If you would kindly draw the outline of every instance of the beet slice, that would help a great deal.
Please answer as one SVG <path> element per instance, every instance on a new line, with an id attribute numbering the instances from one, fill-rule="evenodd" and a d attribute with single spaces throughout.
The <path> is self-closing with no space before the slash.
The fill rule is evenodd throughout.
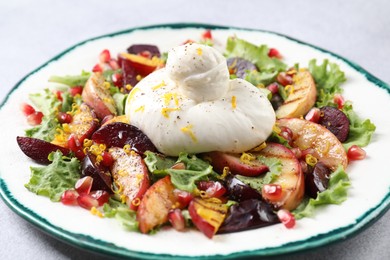
<path id="1" fill-rule="evenodd" d="M 331 132 L 338 138 L 340 142 L 343 142 L 347 140 L 349 132 L 350 124 L 347 116 L 340 110 L 336 108 L 329 106 L 325 106 L 321 108 L 320 109 L 320 118 L 318 122 L 318 123 L 326 128 Z"/>
<path id="2" fill-rule="evenodd" d="M 307 172 L 305 176 L 305 186 L 306 194 L 310 196 L 312 198 L 316 198 L 318 192 L 322 192 L 328 189 L 331 171 L 324 163 L 320 162 L 318 162 L 311 171 Z"/>
<path id="3" fill-rule="evenodd" d="M 143 154 L 147 150 L 154 152 L 158 151 L 151 141 L 141 130 L 136 127 L 132 125 L 120 122 L 115 122 L 110 124 L 105 125 L 96 131 L 92 136 L 92 140 L 97 143 L 102 143 L 109 147 L 118 147 L 123 148 L 126 143 L 130 145 L 132 149 L 139 153 Z"/>
<path id="4" fill-rule="evenodd" d="M 25 137 L 17 136 L 17 142 L 20 148 L 24 154 L 32 159 L 37 162 L 43 164 L 49 164 L 51 163 L 48 158 L 49 154 L 58 150 L 62 152 L 62 154 L 66 156 L 70 154 L 71 151 L 68 149 L 51 143 L 40 139 L 28 137 Z"/>
<path id="5" fill-rule="evenodd" d="M 95 190 L 104 190 L 110 193 L 113 193 L 112 188 L 112 178 L 109 169 L 96 161 L 96 156 L 90 153 L 87 153 L 83 161 L 82 166 L 82 176 L 91 176 L 93 179 L 92 188 L 93 192 Z"/>
<path id="6" fill-rule="evenodd" d="M 144 44 L 134 44 L 127 48 L 127 52 L 131 54 L 136 54 L 136 55 L 146 52 L 150 53 L 151 58 L 152 57 L 155 56 L 160 57 L 161 55 L 159 49 L 156 45 Z"/>

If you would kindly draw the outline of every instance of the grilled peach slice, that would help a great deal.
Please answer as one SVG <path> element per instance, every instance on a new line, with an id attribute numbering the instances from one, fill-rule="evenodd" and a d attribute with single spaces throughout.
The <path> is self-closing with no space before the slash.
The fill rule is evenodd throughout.
<path id="1" fill-rule="evenodd" d="M 114 183 L 118 186 L 119 191 L 118 192 L 121 198 L 125 200 L 130 209 L 136 210 L 144 194 L 149 187 L 149 177 L 147 168 L 141 156 L 134 151 L 128 152 L 121 148 L 113 147 L 109 149 L 109 151 L 114 160 L 114 162 L 110 168 Z"/>
<path id="2" fill-rule="evenodd" d="M 299 117 L 305 115 L 311 108 L 315 104 L 317 92 L 316 87 L 314 80 L 312 76 L 308 70 L 300 70 L 293 78 L 293 83 L 291 86 L 290 93 L 288 97 L 280 107 L 276 111 L 276 118 L 290 118 Z"/>
<path id="3" fill-rule="evenodd" d="M 313 156 L 315 157 L 333 171 L 340 165 L 346 168 L 348 164 L 348 159 L 345 151 L 341 143 L 337 138 L 337 137 L 324 127 L 318 124 L 306 120 L 295 118 L 288 119 L 281 119 L 277 120 L 276 125 L 279 127 L 286 127 L 293 132 L 292 146 L 297 147 L 301 150 L 305 150 L 311 148 L 313 151 Z"/>
<path id="4" fill-rule="evenodd" d="M 114 100 L 109 92 L 109 87 L 106 85 L 104 77 L 101 73 L 93 73 L 86 83 L 82 93 L 82 97 L 83 101 L 91 107 L 95 112 L 98 118 L 102 119 L 106 116 L 111 115 L 116 115 L 117 113 Z"/>
<path id="5" fill-rule="evenodd" d="M 263 186 L 262 193 L 262 197 L 267 201 L 272 204 L 277 208 L 281 208 L 291 210 L 295 209 L 300 203 L 303 197 L 304 193 L 304 177 L 301 168 L 300 164 L 293 152 L 284 146 L 280 144 L 274 143 L 268 143 L 266 147 L 259 152 L 253 154 L 258 155 L 268 158 L 273 158 L 277 159 L 281 162 L 282 166 L 281 172 L 277 179 L 271 184 L 275 185 L 279 185 L 281 188 L 281 193 L 278 197 L 273 194 L 267 193 L 266 189 Z"/>
<path id="6" fill-rule="evenodd" d="M 171 183 L 170 176 L 166 176 L 156 182 L 147 190 L 142 199 L 137 211 L 137 219 L 139 223 L 139 228 L 142 233 L 147 233 L 156 227 L 162 225 L 168 221 L 168 217 L 169 211 L 173 208 L 178 204 L 178 200 L 174 192 L 175 188 L 173 184 Z"/>

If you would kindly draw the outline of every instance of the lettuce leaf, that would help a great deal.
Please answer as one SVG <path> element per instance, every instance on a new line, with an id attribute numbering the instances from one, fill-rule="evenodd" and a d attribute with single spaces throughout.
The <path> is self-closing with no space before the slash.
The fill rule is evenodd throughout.
<path id="1" fill-rule="evenodd" d="M 249 42 L 239 38 L 235 37 L 228 37 L 227 42 L 225 56 L 229 58 L 230 57 L 240 57 L 252 62 L 256 65 L 260 72 L 278 72 L 286 70 L 286 64 L 279 60 L 275 58 L 271 58 L 268 56 L 269 48 L 265 45 L 257 46 Z"/>
<path id="2" fill-rule="evenodd" d="M 51 114 L 52 115 L 44 116 L 42 119 L 42 123 L 39 125 L 29 129 L 25 130 L 25 133 L 27 137 L 31 137 L 43 140 L 50 142 L 54 139 L 56 132 L 57 127 L 59 127 L 59 123 L 55 115 Z"/>
<path id="3" fill-rule="evenodd" d="M 52 76 L 49 78 L 49 82 L 58 83 L 66 85 L 71 87 L 78 86 L 84 86 L 91 74 L 92 73 L 88 72 L 82 71 L 81 75 L 76 75 L 56 76 Z"/>
<path id="4" fill-rule="evenodd" d="M 255 70 L 253 71 L 248 71 L 245 76 L 245 80 L 251 83 L 255 86 L 259 87 L 263 87 L 268 85 L 275 81 L 275 79 L 278 73 L 278 71 L 273 71 L 269 72 L 265 71 L 266 72 L 260 72 Z"/>
<path id="5" fill-rule="evenodd" d="M 131 211 L 127 205 L 120 202 L 111 198 L 110 198 L 108 203 L 103 204 L 103 209 L 104 217 L 117 219 L 126 230 L 133 231 L 139 231 L 138 226 L 138 222 L 136 219 L 136 212 L 132 210 Z"/>
<path id="6" fill-rule="evenodd" d="M 350 186 L 350 182 L 347 174 L 344 170 L 342 166 L 339 166 L 336 171 L 332 173 L 330 177 L 328 189 L 318 194 L 316 199 L 311 198 L 303 201 L 293 212 L 296 219 L 300 219 L 304 217 L 309 217 L 313 215 L 316 208 L 322 205 L 331 204 L 340 204 L 346 200 L 349 186 Z"/>
<path id="7" fill-rule="evenodd" d="M 80 162 L 75 158 L 70 158 L 63 156 L 61 152 L 57 151 L 50 154 L 49 156 L 49 160 L 52 161 L 49 165 L 41 167 L 30 167 L 32 175 L 29 181 L 25 186 L 28 190 L 39 195 L 49 197 L 52 201 L 56 202 L 60 201 L 60 197 L 64 191 L 73 188 L 76 182 L 80 177 Z"/>
<path id="8" fill-rule="evenodd" d="M 333 100 L 334 94 L 338 93 L 342 93 L 343 89 L 340 87 L 341 83 L 345 82 L 346 80 L 344 72 L 340 70 L 339 66 L 335 63 L 330 63 L 327 59 L 323 60 L 322 64 L 317 65 L 315 59 L 309 61 L 308 68 L 314 79 L 316 84 L 317 90 L 317 100 L 316 105 L 317 107 L 328 106 L 335 106 Z"/>
<path id="9" fill-rule="evenodd" d="M 372 136 L 376 129 L 376 126 L 368 119 L 362 120 L 353 110 L 352 103 L 347 101 L 343 106 L 342 110 L 347 116 L 349 120 L 350 124 L 350 129 L 349 133 L 348 138 L 343 144 L 344 148 L 347 150 L 353 145 L 357 145 L 361 147 L 367 146 L 370 142 Z"/>

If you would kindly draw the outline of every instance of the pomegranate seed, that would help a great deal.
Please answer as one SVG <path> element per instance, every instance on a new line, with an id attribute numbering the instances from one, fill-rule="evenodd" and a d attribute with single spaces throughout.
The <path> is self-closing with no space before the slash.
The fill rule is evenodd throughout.
<path id="1" fill-rule="evenodd" d="M 282 192 L 282 187 L 278 184 L 265 184 L 262 189 L 262 194 L 268 199 L 272 201 L 275 201 L 281 198 Z"/>
<path id="2" fill-rule="evenodd" d="M 99 57 L 99 61 L 102 63 L 106 63 L 111 59 L 111 55 L 109 50 L 105 49 L 100 53 Z"/>
<path id="3" fill-rule="evenodd" d="M 59 112 L 57 116 L 58 121 L 62 124 L 65 123 L 69 124 L 70 123 L 71 123 L 73 119 L 72 115 L 69 114 L 64 112 Z"/>
<path id="4" fill-rule="evenodd" d="M 220 198 L 221 197 L 226 193 L 226 189 L 220 182 L 216 181 L 200 181 L 197 186 L 200 190 L 205 191 L 205 195 L 210 198 L 212 197 L 216 198 Z"/>
<path id="5" fill-rule="evenodd" d="M 274 58 L 281 59 L 282 57 L 279 51 L 275 48 L 270 48 L 268 55 L 270 58 Z"/>
<path id="6" fill-rule="evenodd" d="M 193 195 L 190 193 L 189 192 L 177 189 L 175 189 L 174 192 L 175 196 L 177 199 L 181 207 L 185 208 L 186 207 L 187 207 L 193 198 Z"/>
<path id="7" fill-rule="evenodd" d="M 168 214 L 168 219 L 171 224 L 175 230 L 179 231 L 183 231 L 185 229 L 186 225 L 184 217 L 180 209 L 172 209 L 174 210 L 170 210 Z"/>
<path id="8" fill-rule="evenodd" d="M 366 152 L 360 147 L 356 145 L 352 145 L 348 150 L 347 155 L 349 160 L 361 160 L 365 158 L 366 156 Z"/>
<path id="9" fill-rule="evenodd" d="M 83 90 L 83 86 L 73 86 L 75 87 L 71 87 L 69 90 L 70 93 L 73 97 L 77 95 L 81 95 Z"/>
<path id="10" fill-rule="evenodd" d="M 212 40 L 212 35 L 211 30 L 207 30 L 202 34 L 202 38 L 204 39 L 208 39 Z"/>
<path id="11" fill-rule="evenodd" d="M 110 195 L 107 191 L 101 190 L 96 190 L 89 193 L 90 196 L 98 201 L 98 205 L 101 206 L 109 201 Z"/>
<path id="12" fill-rule="evenodd" d="M 31 126 L 35 126 L 38 125 L 42 123 L 43 113 L 38 111 L 35 112 L 27 116 L 27 120 L 28 124 L 33 125 Z"/>
<path id="13" fill-rule="evenodd" d="M 305 118 L 306 120 L 311 122 L 318 123 L 318 122 L 320 118 L 321 112 L 319 108 L 315 107 L 314 107 L 306 114 Z"/>
<path id="14" fill-rule="evenodd" d="M 270 84 L 267 86 L 267 89 L 273 94 L 277 94 L 279 90 L 279 85 L 275 82 Z"/>
<path id="15" fill-rule="evenodd" d="M 78 205 L 77 199 L 79 195 L 76 190 L 66 190 L 61 196 L 61 202 L 65 205 Z"/>
<path id="16" fill-rule="evenodd" d="M 63 101 L 62 92 L 63 91 L 59 91 L 59 90 L 55 92 L 55 94 L 58 100 L 62 102 Z"/>
<path id="17" fill-rule="evenodd" d="M 114 160 L 110 153 L 105 151 L 102 154 L 102 159 L 103 157 L 102 164 L 105 166 L 109 167 L 113 164 Z"/>
<path id="18" fill-rule="evenodd" d="M 118 87 L 122 87 L 123 85 L 123 77 L 121 73 L 114 73 L 112 76 L 112 80 L 114 85 Z"/>
<path id="19" fill-rule="evenodd" d="M 26 103 L 22 103 L 20 106 L 21 111 L 22 111 L 25 116 L 28 116 L 36 112 L 36 110 L 30 105 Z"/>
<path id="20" fill-rule="evenodd" d="M 342 95 L 340 94 L 336 94 L 335 93 L 334 98 L 333 100 L 336 105 L 337 103 L 338 109 L 342 109 L 344 105 L 345 101 Z"/>
<path id="21" fill-rule="evenodd" d="M 278 209 L 277 215 L 279 219 L 284 225 L 286 228 L 290 229 L 294 227 L 296 222 L 295 219 L 294 215 L 289 211 L 284 209 L 280 209 L 279 211 Z"/>
<path id="22" fill-rule="evenodd" d="M 80 195 L 85 194 L 89 194 L 91 190 L 93 181 L 93 178 L 90 176 L 86 176 L 82 178 L 81 178 L 77 181 L 75 185 L 75 189 Z"/>
<path id="23" fill-rule="evenodd" d="M 100 64 L 96 64 L 92 69 L 93 72 L 103 72 L 103 66 Z"/>
<path id="24" fill-rule="evenodd" d="M 99 204 L 98 200 L 92 197 L 91 195 L 87 194 L 82 194 L 78 196 L 77 201 L 80 207 L 82 207 L 89 210 L 93 207 L 98 207 L 99 205 Z"/>
<path id="25" fill-rule="evenodd" d="M 108 63 L 111 68 L 111 69 L 116 70 L 118 70 L 120 67 L 118 61 L 114 59 L 110 59 Z"/>
<path id="26" fill-rule="evenodd" d="M 282 85 L 285 86 L 293 84 L 293 81 L 291 76 L 284 72 L 280 72 L 277 76 L 276 80 Z"/>
<path id="27" fill-rule="evenodd" d="M 279 129 L 281 129 L 281 133 L 280 131 L 279 136 L 283 137 L 283 138 L 288 142 L 292 141 L 293 137 L 293 132 L 288 127 L 284 127 L 284 126 Z"/>
<path id="28" fill-rule="evenodd" d="M 67 144 L 68 148 L 72 151 L 79 160 L 83 160 L 85 156 L 84 151 L 83 153 L 83 148 L 82 143 L 77 137 L 75 134 L 71 134 L 68 139 Z"/>

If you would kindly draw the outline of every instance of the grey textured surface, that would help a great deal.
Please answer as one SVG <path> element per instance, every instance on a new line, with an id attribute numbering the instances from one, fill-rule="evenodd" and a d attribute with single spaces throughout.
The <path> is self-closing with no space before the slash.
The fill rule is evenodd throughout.
<path id="1" fill-rule="evenodd" d="M 363 1 L 306 1 L 302 0 L 290 1 L 269 1 L 239 0 L 217 1 L 213 0 L 181 1 L 158 0 L 140 1 L 130 1 L 120 0 L 114 1 L 38 0 L 0 1 L 0 91 L 0 101 L 4 98 L 9 90 L 25 75 L 68 47 L 88 38 L 137 26 L 176 22 L 195 22 L 263 29 L 282 33 L 329 50 L 355 62 L 385 82 L 390 83 L 390 0 Z M 94 254 L 66 244 L 45 234 L 17 215 L 0 200 L 0 259 L 107 259 L 107 257 Z M 390 212 L 387 212 L 383 217 L 367 229 L 344 241 L 314 250 L 281 257 L 275 257 L 272 259 L 390 259 Z"/>

